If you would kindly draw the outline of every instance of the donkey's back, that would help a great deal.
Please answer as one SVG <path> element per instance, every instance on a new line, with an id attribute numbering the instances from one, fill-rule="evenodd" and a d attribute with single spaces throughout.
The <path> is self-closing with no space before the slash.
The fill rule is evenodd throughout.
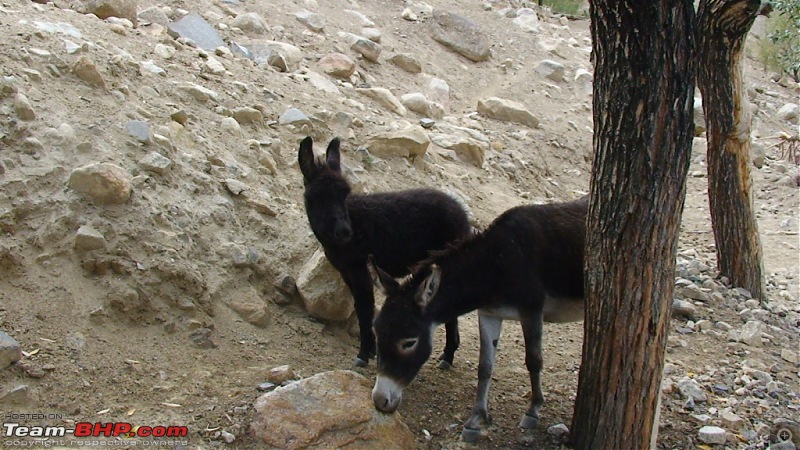
<path id="1" fill-rule="evenodd" d="M 583 319 L 583 270 L 586 216 L 588 207 L 588 196 L 571 202 L 542 205 L 527 205 L 510 209 L 496 219 L 486 232 L 485 238 L 494 250 L 497 260 L 493 266 L 497 273 L 499 289 L 505 291 L 498 297 L 512 304 L 501 305 L 524 311 L 541 310 L 544 314 L 544 320 L 550 322 L 565 322 Z M 525 301 L 520 302 L 519 291 L 529 292 Z"/>
<path id="2" fill-rule="evenodd" d="M 394 276 L 399 277 L 409 273 L 410 266 L 426 258 L 431 250 L 442 250 L 449 243 L 469 235 L 471 228 L 467 214 L 459 202 L 446 193 L 431 189 L 415 189 L 403 191 L 364 195 L 351 194 L 347 200 L 347 209 L 350 215 L 353 232 L 350 248 L 343 257 L 354 263 L 365 264 L 368 256 L 372 254 L 379 265 L 387 272 Z"/>

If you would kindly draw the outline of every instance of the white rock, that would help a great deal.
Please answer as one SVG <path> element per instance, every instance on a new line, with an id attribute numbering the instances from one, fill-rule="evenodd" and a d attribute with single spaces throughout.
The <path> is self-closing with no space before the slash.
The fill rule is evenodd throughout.
<path id="1" fill-rule="evenodd" d="M 699 431 L 699 439 L 703 442 L 707 444 L 725 444 L 726 440 L 727 434 L 725 430 L 721 428 L 713 426 L 703 426 Z"/>

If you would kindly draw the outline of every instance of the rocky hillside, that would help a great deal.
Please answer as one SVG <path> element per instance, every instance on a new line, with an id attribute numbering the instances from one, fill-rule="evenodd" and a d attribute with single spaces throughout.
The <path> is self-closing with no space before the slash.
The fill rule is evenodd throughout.
<path id="1" fill-rule="evenodd" d="M 507 2 L 316 1 L 57 0 L 50 3 L 10 0 L 0 4 L 0 188 L 0 328 L 20 344 L 23 359 L 0 372 L 0 410 L 62 414 L 55 426 L 77 420 L 188 425 L 192 447 L 261 448 L 249 424 L 263 421 L 255 401 L 274 367 L 290 364 L 292 373 L 275 384 L 349 366 L 357 348 L 351 301 L 341 282 L 323 258 L 305 218 L 296 149 L 301 138 L 312 136 L 320 153 L 334 135 L 343 138 L 343 166 L 356 190 L 370 192 L 428 186 L 444 189 L 467 204 L 479 228 L 515 204 L 573 199 L 587 192 L 592 140 L 590 42 L 587 23 Z M 722 444 L 733 448 L 762 445 L 778 418 L 797 418 L 800 309 L 798 286 L 798 169 L 779 134 L 797 135 L 798 86 L 753 67 L 748 67 L 754 109 L 754 179 L 771 298 L 766 308 L 717 276 L 705 196 L 704 140 L 699 129 L 686 206 L 676 293 L 682 307 L 673 322 L 662 429 L 663 448 L 683 448 L 696 441 L 701 425 L 722 426 Z M 508 324 L 492 391 L 495 423 L 479 443 L 486 448 L 558 446 L 546 427 L 570 420 L 581 342 L 581 324 L 547 328 L 543 387 L 548 398 L 541 430 L 524 437 L 516 427 L 529 391 L 517 326 Z M 469 414 L 476 377 L 477 329 L 473 315 L 462 324 L 462 345 L 453 372 L 425 368 L 400 409 L 419 448 L 459 448 L 459 425 Z M 704 402 L 684 388 L 690 384 L 708 396 Z M 358 372 L 374 378 L 374 364 Z"/>

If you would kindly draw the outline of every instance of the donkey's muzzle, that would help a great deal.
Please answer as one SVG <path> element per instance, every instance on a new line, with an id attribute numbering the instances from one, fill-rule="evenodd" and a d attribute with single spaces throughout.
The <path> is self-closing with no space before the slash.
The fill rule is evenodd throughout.
<path id="1" fill-rule="evenodd" d="M 372 392 L 372 399 L 375 406 L 380 411 L 388 413 L 392 413 L 396 410 L 400 403 L 402 398 L 402 387 L 389 378 L 379 375 Z"/>

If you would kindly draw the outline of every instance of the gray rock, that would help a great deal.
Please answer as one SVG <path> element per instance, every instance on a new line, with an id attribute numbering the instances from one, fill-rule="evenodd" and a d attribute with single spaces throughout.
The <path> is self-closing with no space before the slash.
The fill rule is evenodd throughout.
<path id="1" fill-rule="evenodd" d="M 74 249 L 79 252 L 83 252 L 101 249 L 105 249 L 106 245 L 106 241 L 104 235 L 90 225 L 83 225 L 77 231 L 74 242 Z"/>
<path id="2" fill-rule="evenodd" d="M 198 348 L 205 349 L 212 349 L 217 347 L 217 344 L 211 339 L 212 329 L 204 327 L 195 330 L 191 332 L 189 336 L 191 340 Z"/>
<path id="3" fill-rule="evenodd" d="M 0 331 L 0 369 L 4 369 L 14 363 L 20 360 L 22 356 L 20 344 L 13 338 L 1 330 Z"/>
<path id="4" fill-rule="evenodd" d="M 236 136 L 240 136 L 242 131 L 241 126 L 233 117 L 224 117 L 220 122 L 220 128 Z"/>
<path id="5" fill-rule="evenodd" d="M 28 385 L 18 385 L 13 388 L 5 391 L 0 394 L 0 405 L 26 405 L 29 401 L 29 394 L 30 390 Z"/>
<path id="6" fill-rule="evenodd" d="M 710 299 L 709 294 L 701 290 L 700 288 L 693 284 L 681 288 L 681 294 L 685 297 L 690 299 L 704 302 L 708 302 Z"/>
<path id="7" fill-rule="evenodd" d="M 776 115 L 778 119 L 790 122 L 797 122 L 798 116 L 800 116 L 800 106 L 796 104 L 792 103 L 787 103 L 778 110 Z"/>
<path id="8" fill-rule="evenodd" d="M 325 26 L 325 22 L 323 18 L 319 14 L 305 10 L 295 13 L 296 19 L 310 30 L 316 32 L 322 32 Z"/>
<path id="9" fill-rule="evenodd" d="M 126 129 L 129 135 L 134 138 L 141 143 L 146 144 L 151 142 L 150 129 L 149 123 L 145 121 L 134 120 L 130 121 L 126 124 Z"/>
<path id="10" fill-rule="evenodd" d="M 305 124 L 311 124 L 310 119 L 300 110 L 296 108 L 288 108 L 279 118 L 278 122 L 283 125 L 292 125 L 299 126 Z"/>
<path id="11" fill-rule="evenodd" d="M 216 75 L 224 75 L 227 71 L 223 64 L 220 61 L 213 57 L 208 57 L 204 63 L 202 67 L 203 72 L 210 73 Z"/>
<path id="12" fill-rule="evenodd" d="M 143 10 L 138 13 L 138 19 L 143 22 L 159 24 L 160 25 L 166 27 L 168 26 L 170 21 L 169 18 L 161 7 L 153 6 L 154 7 L 147 8 Z"/>
<path id="13" fill-rule="evenodd" d="M 415 438 L 397 414 L 386 415 L 377 410 L 370 400 L 372 384 L 370 380 L 352 371 L 337 370 L 323 373 L 277 388 L 273 391 L 262 395 L 256 400 L 250 430 L 258 445 L 264 448 L 386 448 L 409 449 L 418 447 Z"/>
<path id="14" fill-rule="evenodd" d="M 71 172 L 68 183 L 70 189 L 85 195 L 102 204 L 109 205 L 118 205 L 127 202 L 131 194 L 131 180 L 129 174 L 121 167 L 108 163 L 96 163 L 75 169 Z"/>
<path id="15" fill-rule="evenodd" d="M 383 106 L 401 116 L 405 116 L 407 114 L 407 110 L 397 98 L 387 88 L 357 88 L 355 91 L 363 94 L 375 100 Z"/>
<path id="16" fill-rule="evenodd" d="M 106 19 L 110 17 L 116 17 L 130 20 L 135 28 L 138 22 L 137 15 L 137 0 L 88 0 L 84 2 L 84 9 L 82 12 L 87 14 L 90 13 L 95 15 L 101 19 Z"/>
<path id="17" fill-rule="evenodd" d="M 318 319 L 337 321 L 346 321 L 354 311 L 351 297 L 338 272 L 325 257 L 324 252 L 318 249 L 300 271 L 297 278 L 297 288 L 304 305 L 309 315 Z"/>
<path id="18" fill-rule="evenodd" d="M 315 88 L 322 91 L 327 92 L 338 95 L 341 95 L 341 92 L 336 85 L 332 82 L 327 77 L 323 75 L 309 70 L 310 71 L 306 71 L 306 77 L 308 78 L 308 82 Z"/>
<path id="19" fill-rule="evenodd" d="M 379 134 L 371 139 L 367 145 L 369 152 L 375 156 L 384 158 L 389 157 L 398 157 L 415 158 L 424 156 L 431 142 L 424 129 L 419 126 L 413 125 L 400 130 Z"/>
<path id="20" fill-rule="evenodd" d="M 202 103 L 206 102 L 210 100 L 217 100 L 218 96 L 217 92 L 194 83 L 190 82 L 179 86 L 180 90 L 185 92 L 193 98 L 198 101 Z"/>
<path id="21" fill-rule="evenodd" d="M 365 38 L 377 43 L 380 43 L 382 37 L 382 33 L 379 29 L 370 27 L 366 27 L 361 29 L 360 34 Z"/>
<path id="22" fill-rule="evenodd" d="M 193 40 L 199 48 L 208 51 L 212 51 L 218 47 L 226 45 L 216 31 L 203 17 L 196 13 L 191 13 L 168 25 L 168 34 L 175 39 L 182 38 Z"/>
<path id="23" fill-rule="evenodd" d="M 420 60 L 414 56 L 410 54 L 406 53 L 394 54 L 391 58 L 387 59 L 400 68 L 405 71 L 413 74 L 417 74 L 422 72 L 422 66 Z"/>
<path id="24" fill-rule="evenodd" d="M 263 119 L 263 115 L 261 111 L 257 109 L 248 107 L 239 107 L 232 110 L 233 117 L 239 124 L 244 125 L 261 122 Z"/>
<path id="25" fill-rule="evenodd" d="M 739 430 L 745 425 L 745 420 L 741 417 L 729 411 L 723 411 L 721 414 L 721 418 L 724 425 L 729 429 L 735 430 Z"/>
<path id="26" fill-rule="evenodd" d="M 264 40 L 251 43 L 248 47 L 252 54 L 252 58 L 256 64 L 267 64 L 277 68 L 283 72 L 293 71 L 303 59 L 303 52 L 296 46 L 287 43 L 276 41 Z"/>
<path id="27" fill-rule="evenodd" d="M 548 427 L 547 432 L 550 435 L 559 438 L 569 435 L 569 429 L 564 423 L 561 423 Z"/>
<path id="28" fill-rule="evenodd" d="M 683 399 L 691 397 L 697 402 L 706 402 L 708 398 L 706 393 L 702 386 L 695 380 L 688 377 L 684 377 L 677 382 L 677 387 Z"/>
<path id="29" fill-rule="evenodd" d="M 766 152 L 764 146 L 757 142 L 753 142 L 751 146 L 750 157 L 751 157 L 751 161 L 755 167 L 761 169 L 764 165 L 766 161 Z"/>
<path id="30" fill-rule="evenodd" d="M 83 39 L 83 36 L 80 30 L 70 24 L 62 22 L 56 23 L 34 21 L 33 24 L 36 29 L 53 34 L 61 34 L 76 39 Z"/>
<path id="31" fill-rule="evenodd" d="M 450 100 L 450 88 L 447 82 L 441 78 L 431 77 L 428 82 L 426 88 L 426 92 L 427 98 L 434 102 L 447 106 Z"/>
<path id="32" fill-rule="evenodd" d="M 166 173 L 172 165 L 172 161 L 168 158 L 155 151 L 153 151 L 139 161 L 139 166 L 144 170 L 162 175 Z"/>
<path id="33" fill-rule="evenodd" d="M 765 326 L 763 322 L 756 320 L 752 320 L 747 322 L 743 328 L 739 337 L 739 341 L 753 347 L 762 347 L 762 337 L 764 332 Z"/>
<path id="34" fill-rule="evenodd" d="M 187 125 L 189 118 L 189 116 L 185 109 L 180 109 L 175 111 L 170 114 L 170 118 L 174 121 L 182 125 Z"/>
<path id="35" fill-rule="evenodd" d="M 436 122 L 433 120 L 429 118 L 421 118 L 419 121 L 420 126 L 421 126 L 425 129 L 429 129 L 433 127 L 434 126 Z"/>
<path id="36" fill-rule="evenodd" d="M 250 188 L 246 184 L 240 181 L 230 178 L 224 180 L 224 184 L 226 188 L 232 195 L 237 196 L 248 190 Z"/>
<path id="37" fill-rule="evenodd" d="M 513 19 L 513 23 L 518 26 L 524 31 L 532 33 L 539 33 L 541 30 L 541 26 L 536 12 L 529 8 L 521 8 L 516 11 L 517 17 Z"/>
<path id="38" fill-rule="evenodd" d="M 17 93 L 15 96 L 13 101 L 15 113 L 20 120 L 25 121 L 31 121 L 36 119 L 36 115 L 34 110 L 30 102 L 26 96 L 21 93 Z"/>
<path id="39" fill-rule="evenodd" d="M 430 117 L 436 119 L 443 119 L 445 112 L 443 106 L 437 103 L 429 101 L 422 93 L 411 93 L 403 95 L 400 99 L 400 101 L 406 108 L 423 116 Z"/>
<path id="40" fill-rule="evenodd" d="M 360 38 L 350 46 L 352 50 L 362 55 L 364 59 L 373 62 L 378 62 L 382 47 L 374 41 L 367 39 Z"/>
<path id="41" fill-rule="evenodd" d="M 413 22 L 419 20 L 418 16 L 409 8 L 404 8 L 404 9 L 401 14 L 401 17 L 405 20 Z"/>
<path id="42" fill-rule="evenodd" d="M 514 101 L 493 97 L 480 100 L 477 105 L 477 111 L 485 116 L 496 120 L 513 122 L 525 125 L 531 128 L 537 128 L 539 120 L 520 103 Z"/>
<path id="43" fill-rule="evenodd" d="M 694 135 L 699 136 L 706 131 L 706 123 L 704 113 L 703 105 L 701 97 L 695 97 L 693 105 L 694 117 Z"/>
<path id="44" fill-rule="evenodd" d="M 698 436 L 701 441 L 707 444 L 725 444 L 727 436 L 727 432 L 723 429 L 718 427 L 712 426 L 704 426 L 698 431 Z"/>
<path id="45" fill-rule="evenodd" d="M 430 134 L 431 141 L 437 146 L 454 151 L 459 158 L 477 167 L 482 167 L 485 159 L 485 152 L 487 151 L 488 145 L 475 139 L 462 137 L 456 135 L 438 134 Z"/>
<path id="46" fill-rule="evenodd" d="M 229 25 L 232 27 L 238 28 L 247 33 L 257 34 L 259 35 L 267 33 L 268 29 L 264 21 L 258 13 L 251 12 L 238 15 L 238 16 L 231 21 Z"/>
<path id="47" fill-rule="evenodd" d="M 536 71 L 544 76 L 549 79 L 558 82 L 563 82 L 565 75 L 565 67 L 561 64 L 557 62 L 550 60 L 544 60 L 537 66 Z"/>
<path id="48" fill-rule="evenodd" d="M 485 61 L 489 59 L 491 55 L 489 43 L 479 26 L 471 19 L 462 15 L 435 10 L 431 22 L 430 31 L 433 39 L 448 48 L 475 62 Z"/>
<path id="49" fill-rule="evenodd" d="M 362 27 L 375 27 L 375 23 L 365 15 L 359 11 L 351 10 L 344 10 L 343 12 L 349 15 Z"/>
<path id="50" fill-rule="evenodd" d="M 224 430 L 223 430 L 221 431 L 220 432 L 220 436 L 222 439 L 226 444 L 230 444 L 234 442 L 236 438 L 235 435 L 231 433 Z"/>
<path id="51" fill-rule="evenodd" d="M 787 348 L 782 348 L 780 354 L 782 359 L 793 364 L 797 364 L 800 363 L 800 351 Z"/>

